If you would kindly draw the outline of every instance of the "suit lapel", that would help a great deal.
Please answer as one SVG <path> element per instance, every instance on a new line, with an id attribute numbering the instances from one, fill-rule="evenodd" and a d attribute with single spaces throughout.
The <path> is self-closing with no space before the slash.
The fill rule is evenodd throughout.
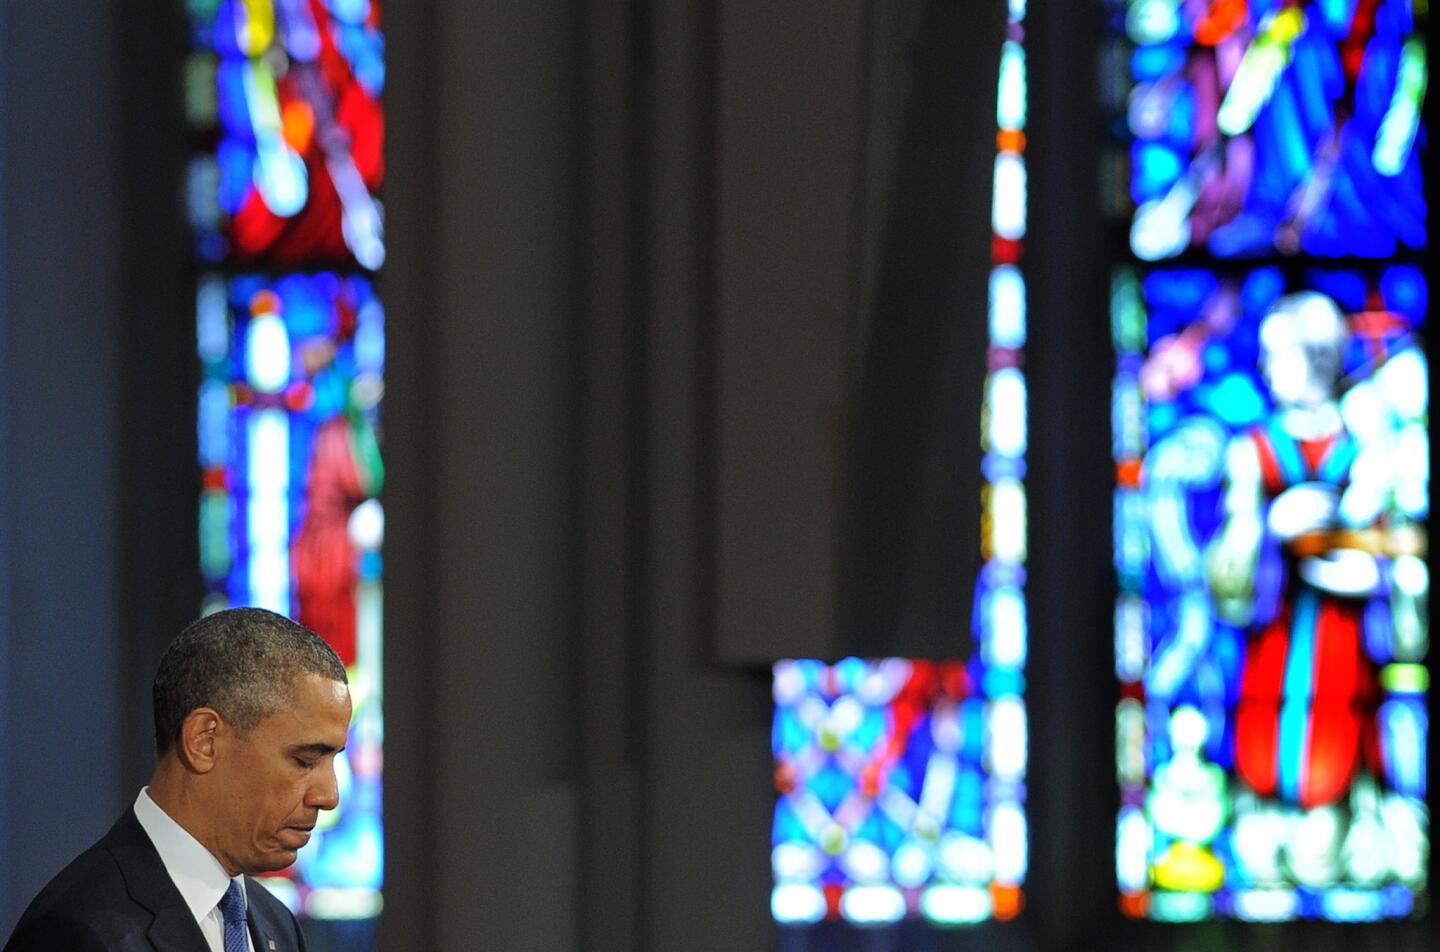
<path id="1" fill-rule="evenodd" d="M 164 866 L 162 860 L 132 810 L 127 810 L 102 841 L 116 861 L 132 899 L 155 916 L 147 935 L 157 952 L 193 952 L 209 948 L 204 936 Z M 247 920 L 254 952 L 298 952 L 292 929 L 279 917 L 285 910 L 255 879 L 246 876 Z"/>
<path id="2" fill-rule="evenodd" d="M 276 918 L 272 904 L 278 905 L 274 899 L 266 903 L 269 893 L 255 879 L 246 876 L 247 916 L 254 952 L 295 952 L 293 945 L 287 938 L 289 933 Z"/>
<path id="3" fill-rule="evenodd" d="M 275 952 L 288 948 L 287 946 L 282 946 L 273 932 L 262 931 L 252 918 L 250 924 L 252 944 L 255 952 Z"/>
<path id="4" fill-rule="evenodd" d="M 208 947 L 203 934 L 165 868 L 157 852 L 132 810 L 127 810 L 112 828 L 103 842 L 119 867 L 132 900 L 155 916 L 147 935 L 157 952 L 190 952 Z"/>
<path id="5" fill-rule="evenodd" d="M 157 952 L 191 952 L 209 947 L 190 910 L 181 900 L 175 905 L 168 906 L 156 911 L 154 920 L 148 933 L 149 939 Z"/>

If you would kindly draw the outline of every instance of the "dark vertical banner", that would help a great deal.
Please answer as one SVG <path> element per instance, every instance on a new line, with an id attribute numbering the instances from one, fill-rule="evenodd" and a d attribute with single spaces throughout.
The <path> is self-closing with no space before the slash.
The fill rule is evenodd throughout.
<path id="1" fill-rule="evenodd" d="M 9 309 L 8 200 L 10 185 L 7 174 L 10 130 L 7 107 L 9 98 L 8 53 L 4 39 L 10 32 L 10 7 L 0 3 L 0 699 L 9 694 L 13 667 L 11 652 L 12 632 L 11 613 L 3 607 L 12 604 L 10 539 L 12 535 L 10 512 L 9 466 L 8 461 L 10 446 L 8 412 L 10 387 L 8 367 L 11 355 Z M 0 824 L 0 893 L 10 893 L 12 848 L 8 824 Z M 0 700 L 0 765 L 11 764 L 10 729 L 7 706 Z M 12 771 L 5 770 L 0 778 L 0 817 L 13 816 L 10 791 Z M 9 908 L 0 908 L 0 933 L 8 929 L 12 913 Z"/>
<path id="2" fill-rule="evenodd" d="M 1426 222 L 1422 169 L 1427 5 L 1406 0 L 1188 5 L 1166 0 L 1111 2 L 1110 95 L 1118 265 L 1112 276 L 1111 329 L 1116 358 L 1112 408 L 1116 473 L 1115 566 L 1119 590 L 1115 618 L 1117 772 L 1121 793 L 1115 851 L 1122 907 L 1128 915 L 1166 920 L 1204 919 L 1364 921 L 1418 916 L 1428 907 L 1428 563 L 1429 471 Z"/>

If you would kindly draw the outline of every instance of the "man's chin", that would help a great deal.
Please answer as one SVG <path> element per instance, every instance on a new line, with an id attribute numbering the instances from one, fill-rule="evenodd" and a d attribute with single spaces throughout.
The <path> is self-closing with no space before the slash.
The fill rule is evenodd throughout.
<path id="1" fill-rule="evenodd" d="M 282 846 L 277 846 L 268 851 L 260 860 L 252 871 L 253 874 L 260 875 L 282 871 L 293 865 L 297 857 L 298 850 Z"/>

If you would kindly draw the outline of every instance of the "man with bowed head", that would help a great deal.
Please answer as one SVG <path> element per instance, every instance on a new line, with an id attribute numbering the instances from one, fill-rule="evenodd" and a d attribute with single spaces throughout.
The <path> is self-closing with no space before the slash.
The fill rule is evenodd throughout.
<path id="1" fill-rule="evenodd" d="M 27 908 L 3 952 L 150 950 L 158 952 L 293 952 L 306 948 L 294 916 L 249 876 L 287 868 L 308 840 L 319 813 L 339 804 L 334 758 L 345 747 L 351 707 L 345 670 L 333 650 L 313 632 L 279 615 L 252 607 L 214 613 L 191 624 L 166 650 L 154 680 L 153 695 L 158 761 L 150 783 L 108 833 L 57 875 Z"/>

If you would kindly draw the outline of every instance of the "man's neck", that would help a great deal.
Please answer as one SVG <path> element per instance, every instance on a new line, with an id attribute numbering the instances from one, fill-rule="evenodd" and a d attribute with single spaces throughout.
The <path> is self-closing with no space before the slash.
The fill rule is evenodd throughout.
<path id="1" fill-rule="evenodd" d="M 238 875 L 238 870 L 233 869 L 215 849 L 213 832 L 208 821 L 214 814 L 201 801 L 192 778 L 172 754 L 162 757 L 156 767 L 147 790 L 148 796 L 158 807 L 211 853 L 231 877 Z"/>

